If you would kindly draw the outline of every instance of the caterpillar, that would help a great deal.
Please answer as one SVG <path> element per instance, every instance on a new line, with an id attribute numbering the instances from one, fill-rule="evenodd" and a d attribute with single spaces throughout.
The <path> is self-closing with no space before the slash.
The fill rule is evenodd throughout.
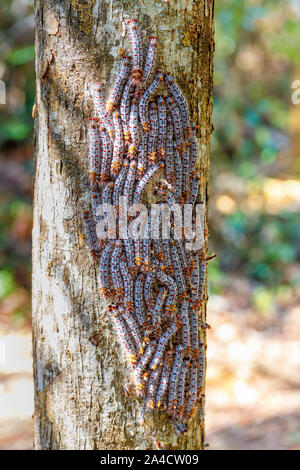
<path id="1" fill-rule="evenodd" d="M 168 387 L 170 373 L 172 356 L 170 350 L 166 352 L 162 368 L 160 381 L 155 399 L 155 403 L 158 408 L 160 408 Z"/>
<path id="2" fill-rule="evenodd" d="M 126 179 L 124 185 L 123 196 L 127 198 L 128 207 L 129 206 L 130 206 L 132 202 L 132 197 L 133 193 L 134 185 L 136 170 L 136 162 L 132 161 L 130 164 Z"/>
<path id="3" fill-rule="evenodd" d="M 103 152 L 101 166 L 101 181 L 106 182 L 109 176 L 112 158 L 113 149 L 112 148 L 112 144 L 111 140 L 104 127 L 100 125 L 100 130 L 102 141 Z"/>
<path id="4" fill-rule="evenodd" d="M 123 130 L 125 142 L 129 143 L 130 139 L 129 123 L 130 109 L 130 105 L 134 90 L 134 86 L 130 80 L 128 80 L 124 88 L 124 89 L 120 104 L 120 109 L 121 119 L 123 127 Z"/>
<path id="5" fill-rule="evenodd" d="M 202 388 L 204 375 L 205 361 L 204 349 L 201 340 L 199 340 L 199 351 L 197 361 L 198 370 L 197 371 L 197 397 L 200 398 L 201 390 Z"/>
<path id="6" fill-rule="evenodd" d="M 102 204 L 111 204 L 113 187 L 114 187 L 113 183 L 111 182 L 108 182 L 104 188 L 102 195 Z"/>
<path id="7" fill-rule="evenodd" d="M 123 301 L 125 306 L 129 311 L 133 311 L 134 309 L 134 305 L 133 296 L 134 298 L 133 289 L 133 280 L 128 268 L 125 257 L 122 257 L 120 263 L 120 268 L 123 280 L 124 288 L 124 296 Z"/>
<path id="8" fill-rule="evenodd" d="M 167 274 L 172 275 L 173 273 L 173 267 L 171 259 L 170 251 L 169 240 L 167 239 L 162 239 L 162 245 L 163 255 L 165 262 L 166 266 L 166 270 Z"/>
<path id="9" fill-rule="evenodd" d="M 155 102 L 151 102 L 149 108 L 150 130 L 148 140 L 148 145 L 147 150 L 149 166 L 155 163 L 156 157 L 157 140 L 158 128 L 158 118 L 157 107 Z"/>
<path id="10" fill-rule="evenodd" d="M 153 409 L 155 405 L 155 397 L 158 385 L 160 375 L 161 371 L 160 368 L 156 368 L 158 369 L 152 371 L 149 378 L 147 390 L 146 405 L 148 408 Z"/>
<path id="11" fill-rule="evenodd" d="M 189 115 L 188 106 L 185 98 L 182 92 L 171 75 L 167 73 L 166 75 L 165 73 L 165 79 L 168 86 L 180 110 L 186 136 L 189 137 L 191 131 Z"/>
<path id="12" fill-rule="evenodd" d="M 135 319 L 131 313 L 125 309 L 122 309 L 121 312 L 122 312 L 122 316 L 128 326 L 130 333 L 136 344 L 139 355 L 143 354 L 143 342 L 139 326 L 136 324 L 136 320 Z"/>
<path id="13" fill-rule="evenodd" d="M 130 72 L 129 59 L 128 57 L 124 57 L 120 72 L 119 73 L 116 79 L 111 92 L 108 100 L 106 104 L 106 110 L 110 113 L 115 109 L 116 109 L 120 101 L 125 83 L 128 77 Z"/>
<path id="14" fill-rule="evenodd" d="M 198 318 L 197 311 L 196 313 L 193 307 L 192 309 L 189 303 L 188 314 L 189 312 L 190 333 L 190 341 L 192 353 L 193 357 L 197 357 L 199 350 L 198 345 L 199 347 L 198 336 Z"/>
<path id="15" fill-rule="evenodd" d="M 168 398 L 168 409 L 171 414 L 174 410 L 176 406 L 177 401 L 176 397 L 176 393 L 178 378 L 181 367 L 183 356 L 182 351 L 183 353 L 183 348 L 181 344 L 178 344 L 176 347 L 175 357 L 173 363 L 173 364 L 170 375 L 169 391 Z"/>
<path id="16" fill-rule="evenodd" d="M 151 238 L 150 239 L 151 231 L 151 213 L 148 217 L 147 223 L 145 226 L 145 230 L 143 235 L 142 244 L 142 245 L 143 267 L 145 272 L 149 272 L 150 270 L 150 262 L 151 256 L 150 252 Z"/>
<path id="17" fill-rule="evenodd" d="M 131 364 L 135 364 L 137 355 L 136 354 L 136 349 L 132 340 L 131 339 L 126 327 L 125 323 L 122 317 L 117 309 L 114 309 L 113 313 L 112 318 L 117 330 L 119 338 L 120 338 L 121 342 L 126 354 L 128 357 Z"/>
<path id="18" fill-rule="evenodd" d="M 148 103 L 151 97 L 156 91 L 159 86 L 163 80 L 163 75 L 162 73 L 158 73 L 151 85 L 148 88 L 144 93 L 141 98 L 139 104 L 139 109 L 140 121 L 145 132 L 149 132 L 150 128 L 149 122 L 148 107 Z"/>
<path id="19" fill-rule="evenodd" d="M 162 244 L 160 239 L 153 239 L 152 244 L 153 242 L 154 251 L 154 255 L 159 261 L 163 261 L 163 251 Z"/>
<path id="20" fill-rule="evenodd" d="M 167 289 L 160 287 L 159 290 L 158 294 L 156 298 L 156 302 L 152 313 L 152 322 L 155 326 L 158 322 L 159 324 L 161 313 L 163 308 L 163 304 L 167 293 Z"/>
<path id="21" fill-rule="evenodd" d="M 158 151 L 157 149 L 158 156 L 160 159 L 164 159 L 166 154 L 166 150 L 167 128 L 167 111 L 165 101 L 163 97 L 159 96 L 157 100 L 158 108 L 158 128 L 157 147 Z"/>
<path id="22" fill-rule="evenodd" d="M 144 296 L 143 292 L 144 288 L 144 274 L 140 274 L 137 279 L 135 285 L 135 311 L 139 325 L 141 326 L 145 325 L 146 321 L 145 315 Z"/>
<path id="23" fill-rule="evenodd" d="M 188 203 L 194 205 L 195 205 L 199 189 L 200 185 L 200 179 L 199 175 L 195 175 L 192 180 L 191 192 L 190 193 Z"/>
<path id="24" fill-rule="evenodd" d="M 153 36 L 150 39 L 149 46 L 146 58 L 145 63 L 143 74 L 143 86 L 145 87 L 149 79 L 154 68 L 156 56 L 157 44 L 157 37 Z"/>
<path id="25" fill-rule="evenodd" d="M 185 142 L 184 140 L 182 124 L 180 112 L 172 97 L 168 96 L 166 99 L 168 109 L 169 109 L 173 122 L 174 128 L 174 132 L 178 151 L 181 153 L 185 150 Z"/>
<path id="26" fill-rule="evenodd" d="M 169 328 L 161 337 L 158 343 L 157 348 L 154 354 L 154 357 L 150 365 L 150 369 L 156 369 L 160 361 L 167 343 L 174 334 L 176 331 L 178 327 L 177 321 L 175 320 Z"/>
<path id="27" fill-rule="evenodd" d="M 84 211 L 83 215 L 85 223 L 88 241 L 89 241 L 90 251 L 91 254 L 94 260 L 97 261 L 99 256 L 99 249 L 96 231 L 96 224 L 93 216 L 91 212 L 89 211 Z"/>
<path id="28" fill-rule="evenodd" d="M 174 158 L 175 182 L 174 186 L 175 190 L 175 196 L 176 202 L 180 203 L 181 205 L 183 202 L 182 191 L 183 171 L 181 158 L 177 149 L 174 149 Z"/>
<path id="29" fill-rule="evenodd" d="M 137 98 L 136 95 L 132 101 L 129 118 L 129 130 L 131 142 L 128 152 L 131 158 L 135 157 L 137 154 L 140 142 L 140 129 L 138 119 L 138 109 Z"/>
<path id="30" fill-rule="evenodd" d="M 197 398 L 197 374 L 198 370 L 197 363 L 194 361 L 191 365 L 189 372 L 189 382 L 188 395 L 188 399 L 186 407 L 184 411 L 185 417 L 187 420 L 191 419 L 194 408 Z"/>
<path id="31" fill-rule="evenodd" d="M 112 139 L 114 136 L 114 131 L 112 119 L 106 110 L 104 100 L 102 94 L 102 90 L 103 84 L 101 83 L 97 83 L 93 88 L 93 96 L 96 113 L 99 120 L 102 124 Z"/>
<path id="32" fill-rule="evenodd" d="M 188 304 L 189 304 L 187 300 L 185 300 L 182 304 L 180 310 L 180 315 L 182 327 L 182 343 L 185 353 L 189 355 L 191 351 L 190 333 L 190 329 L 188 311 Z"/>
<path id="33" fill-rule="evenodd" d="M 190 194 L 189 185 L 190 180 L 189 175 L 189 153 L 186 149 L 183 153 L 182 158 L 182 188 L 183 200 L 188 203 Z"/>
<path id="34" fill-rule="evenodd" d="M 124 143 L 123 130 L 121 121 L 120 116 L 118 112 L 114 112 L 113 116 L 113 120 L 115 132 L 115 136 L 113 148 L 113 156 L 111 164 L 111 174 L 113 175 L 117 175 L 121 167 L 122 163 L 122 158 L 124 150 Z"/>
<path id="35" fill-rule="evenodd" d="M 97 210 L 99 206 L 101 203 L 101 193 L 100 193 L 98 188 L 94 186 L 92 188 L 92 195 L 91 202 L 92 210 L 95 216 L 97 214 Z"/>
<path id="36" fill-rule="evenodd" d="M 119 207 L 119 200 L 125 181 L 129 166 L 129 162 L 126 158 L 123 162 L 123 164 L 122 168 L 117 177 L 114 183 L 113 190 L 112 200 L 113 204 L 117 209 L 118 211 Z"/>
<path id="37" fill-rule="evenodd" d="M 176 409 L 176 414 L 177 416 L 183 414 L 184 410 L 184 395 L 186 380 L 186 376 L 188 368 L 190 365 L 190 363 L 188 359 L 184 359 L 181 366 L 180 371 L 178 375 L 178 382 L 176 391 L 175 395 Z"/>
<path id="38" fill-rule="evenodd" d="M 141 142 L 138 154 L 138 158 L 137 173 L 139 179 L 142 178 L 142 177 L 144 173 L 147 169 L 147 155 L 148 139 L 146 134 L 141 135 Z"/>
<path id="39" fill-rule="evenodd" d="M 152 340 L 148 345 L 144 353 L 140 359 L 139 360 L 135 368 L 134 373 L 134 378 L 136 385 L 137 390 L 138 390 L 142 391 L 143 389 L 142 373 L 152 356 L 156 347 L 156 341 Z"/>
<path id="40" fill-rule="evenodd" d="M 172 241 L 171 245 L 170 246 L 171 256 L 174 268 L 174 276 L 176 280 L 178 286 L 178 290 L 181 296 L 181 300 L 185 299 L 187 295 L 187 291 L 186 284 L 184 276 L 183 271 L 178 254 L 175 241 Z"/>
<path id="41" fill-rule="evenodd" d="M 190 169 L 189 167 L 190 179 L 192 179 L 195 175 L 195 165 L 198 153 L 197 144 L 196 133 L 196 129 L 194 125 L 192 125 L 191 130 L 190 144 L 189 148 L 190 158 L 189 157 L 190 163 Z"/>
<path id="42" fill-rule="evenodd" d="M 199 258 L 197 255 L 196 260 L 192 273 L 192 280 L 191 299 L 193 306 L 195 303 L 199 298 L 199 281 L 200 277 L 199 264 Z"/>
<path id="43" fill-rule="evenodd" d="M 128 238 L 124 238 L 123 243 L 126 257 L 126 261 L 128 265 L 129 272 L 133 275 L 135 274 L 135 264 L 134 253 L 135 255 L 134 247 L 134 243 L 132 239 Z"/>
<path id="44" fill-rule="evenodd" d="M 137 19 L 132 19 L 127 22 L 129 30 L 129 33 L 131 41 L 133 54 L 133 63 L 132 80 L 133 84 L 138 86 L 141 84 L 142 80 L 143 53 L 142 44 L 140 34 L 137 25 Z"/>
<path id="45" fill-rule="evenodd" d="M 183 245 L 183 241 L 181 240 L 175 240 L 175 244 L 177 249 L 177 251 L 180 261 L 181 265 L 185 275 L 186 276 L 190 274 L 190 270 L 189 268 L 191 261 L 190 253 L 187 251 L 185 251 Z"/>
<path id="46" fill-rule="evenodd" d="M 201 301 L 203 298 L 204 285 L 205 281 L 207 265 L 207 258 L 203 257 L 200 263 L 199 272 L 199 297 Z"/>
<path id="47" fill-rule="evenodd" d="M 161 271 L 160 271 L 158 272 L 157 273 L 157 277 L 159 281 L 163 284 L 167 286 L 168 290 L 168 296 L 166 302 L 165 308 L 167 312 L 172 313 L 173 313 L 175 309 L 175 305 L 177 294 L 177 285 L 173 278 Z"/>
<path id="48" fill-rule="evenodd" d="M 115 242 L 110 242 L 104 249 L 102 253 L 99 265 L 99 270 L 101 286 L 100 292 L 106 297 L 108 297 L 111 293 L 110 289 L 109 272 L 109 262 L 114 248 Z"/>
<path id="49" fill-rule="evenodd" d="M 164 166 L 164 163 L 160 161 L 154 165 L 149 168 L 137 185 L 134 194 L 133 199 L 133 203 L 138 203 L 140 199 L 142 193 L 145 187 L 150 180 L 158 170 Z"/>
<path id="50" fill-rule="evenodd" d="M 166 171 L 166 175 L 167 181 L 171 184 L 173 184 L 175 177 L 175 170 L 173 154 L 174 143 L 173 140 L 173 132 L 174 134 L 172 119 L 170 115 L 168 113 L 167 118 L 166 140 L 166 154 L 165 161 Z"/>
<path id="51" fill-rule="evenodd" d="M 153 270 L 146 275 L 145 279 L 144 290 L 144 294 L 145 300 L 150 309 L 154 307 L 154 300 L 153 296 L 152 287 L 154 280 L 156 276 L 156 272 Z"/>
<path id="52" fill-rule="evenodd" d="M 119 265 L 120 259 L 122 255 L 122 246 L 121 242 L 117 241 L 115 245 L 111 258 L 111 266 L 112 282 L 117 302 L 119 303 L 122 301 L 124 290 L 123 281 L 122 279 Z"/>

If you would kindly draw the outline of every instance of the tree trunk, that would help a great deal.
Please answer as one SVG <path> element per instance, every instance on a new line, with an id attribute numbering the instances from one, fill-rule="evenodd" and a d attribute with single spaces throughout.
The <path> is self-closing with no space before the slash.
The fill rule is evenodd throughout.
<path id="1" fill-rule="evenodd" d="M 141 404 L 136 397 L 125 397 L 124 388 L 129 373 L 111 324 L 100 319 L 105 305 L 98 292 L 95 267 L 88 253 L 88 248 L 83 237 L 82 210 L 88 207 L 90 198 L 87 170 L 87 125 L 90 108 L 86 84 L 91 80 L 103 80 L 110 88 L 117 69 L 118 47 L 129 48 L 124 35 L 124 19 L 136 17 L 146 38 L 154 34 L 158 37 L 159 68 L 175 76 L 187 98 L 193 120 L 198 125 L 199 167 L 203 180 L 204 196 L 208 203 L 209 144 L 212 127 L 212 61 L 214 46 L 213 0 L 181 0 L 165 2 L 147 1 L 143 2 L 133 1 L 67 0 L 63 2 L 52 0 L 36 0 L 36 100 L 34 220 L 33 235 L 33 351 L 35 386 L 35 445 L 37 449 L 156 449 L 153 431 L 164 449 L 204 449 L 204 395 L 185 435 L 177 435 L 165 414 L 156 412 L 152 421 L 141 427 L 138 418 Z M 201 321 L 206 321 L 206 307 L 202 306 Z M 205 328 L 200 333 L 206 347 Z"/>

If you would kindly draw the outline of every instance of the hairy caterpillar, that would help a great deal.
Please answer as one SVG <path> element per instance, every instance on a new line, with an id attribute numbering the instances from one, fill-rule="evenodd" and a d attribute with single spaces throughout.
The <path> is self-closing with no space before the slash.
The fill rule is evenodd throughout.
<path id="1" fill-rule="evenodd" d="M 100 130 L 102 141 L 103 154 L 102 158 L 101 167 L 101 181 L 105 182 L 108 178 L 110 172 L 110 168 L 112 159 L 112 144 L 111 140 L 104 127 L 100 125 Z"/>
<path id="2" fill-rule="evenodd" d="M 131 339 L 126 327 L 124 320 L 123 320 L 121 315 L 117 309 L 114 309 L 113 312 L 112 318 L 117 330 L 122 345 L 131 363 L 134 364 L 136 363 L 136 349 Z"/>
<path id="3" fill-rule="evenodd" d="M 86 226 L 87 235 L 89 243 L 90 248 L 90 252 L 92 256 L 95 261 L 98 260 L 99 254 L 99 249 L 96 231 L 96 224 L 93 216 L 91 212 L 86 210 L 83 214 L 84 219 Z"/>
<path id="4" fill-rule="evenodd" d="M 157 140 L 158 128 L 158 118 L 157 107 L 155 102 L 151 102 L 149 108 L 150 130 L 148 140 L 148 146 L 147 150 L 149 166 L 155 163 L 156 157 Z"/>
<path id="5" fill-rule="evenodd" d="M 183 94 L 173 78 L 172 78 L 170 74 L 165 74 L 165 79 L 168 86 L 180 110 L 186 136 L 189 137 L 191 131 L 190 124 L 189 114 L 188 110 L 188 106 L 185 98 Z"/>
<path id="6" fill-rule="evenodd" d="M 138 202 L 145 187 L 153 176 L 158 170 L 164 166 L 164 162 L 158 162 L 158 163 L 150 167 L 149 169 L 144 175 L 137 185 L 134 194 L 133 199 L 133 203 L 137 203 Z"/>
<path id="7" fill-rule="evenodd" d="M 158 156 L 160 159 L 164 159 L 166 154 L 166 150 L 167 128 L 167 111 L 165 101 L 163 97 L 159 96 L 157 101 L 158 107 L 158 128 L 157 147 L 158 151 L 157 149 Z"/>
<path id="8" fill-rule="evenodd" d="M 135 157 L 137 153 L 139 147 L 140 141 L 140 126 L 138 120 L 138 110 L 137 97 L 136 95 L 132 101 L 129 118 L 129 131 L 130 135 L 131 143 L 129 147 L 129 154 L 131 157 Z"/>
<path id="9" fill-rule="evenodd" d="M 95 108 L 97 116 L 99 120 L 107 131 L 111 138 L 115 137 L 114 136 L 114 130 L 112 121 L 110 116 L 106 110 L 104 100 L 102 94 L 103 83 L 98 83 L 94 86 L 93 91 L 93 95 Z"/>
<path id="10" fill-rule="evenodd" d="M 170 111 L 173 122 L 174 128 L 174 132 L 178 151 L 181 153 L 185 150 L 185 143 L 183 134 L 183 130 L 180 112 L 172 97 L 168 96 L 166 100 L 169 111 Z"/>
<path id="11" fill-rule="evenodd" d="M 130 70 L 128 57 L 125 57 L 123 60 L 122 66 L 113 86 L 110 96 L 106 104 L 106 108 L 109 113 L 111 113 L 118 105 L 120 101 L 125 83 L 129 75 Z"/>
<path id="12" fill-rule="evenodd" d="M 158 365 L 160 361 L 167 343 L 172 336 L 176 331 L 178 327 L 177 322 L 178 321 L 174 321 L 170 327 L 161 337 L 158 343 L 157 348 L 154 354 L 154 357 L 150 365 L 150 369 L 155 369 Z"/>
<path id="13" fill-rule="evenodd" d="M 157 37 L 153 36 L 151 38 L 150 36 L 150 41 L 148 50 L 145 63 L 143 75 L 143 85 L 145 86 L 147 83 L 149 79 L 154 68 L 156 55 L 157 43 Z"/>
<path id="14" fill-rule="evenodd" d="M 114 112 L 113 116 L 113 120 L 115 132 L 114 144 L 113 149 L 113 156 L 111 164 L 111 171 L 112 175 L 117 175 L 122 164 L 122 158 L 124 150 L 124 142 L 122 125 L 119 113 L 118 112 Z"/>
<path id="15" fill-rule="evenodd" d="M 159 86 L 163 80 L 163 75 L 162 73 L 158 73 L 151 85 L 148 88 L 143 95 L 140 100 L 139 106 L 139 110 L 140 120 L 143 127 L 144 131 L 149 132 L 150 128 L 149 122 L 148 107 L 148 103 L 151 97 L 156 91 Z"/>
<path id="16" fill-rule="evenodd" d="M 178 344 L 176 348 L 175 358 L 174 359 L 173 364 L 170 375 L 169 393 L 168 398 L 168 406 L 169 412 L 173 412 L 176 406 L 177 401 L 176 396 L 176 391 L 179 373 L 180 369 L 181 369 L 182 359 L 183 359 L 182 354 L 183 348 L 181 344 Z"/>
<path id="17" fill-rule="evenodd" d="M 130 106 L 131 100 L 133 96 L 134 91 L 134 87 L 131 81 L 129 80 L 126 84 L 122 95 L 120 105 L 120 109 L 121 119 L 123 127 L 124 138 L 127 143 L 130 141 L 129 120 Z"/>
<path id="18" fill-rule="evenodd" d="M 128 25 L 131 42 L 132 43 L 133 61 L 132 82 L 136 85 L 140 85 L 142 80 L 142 75 L 143 55 L 143 51 L 141 39 L 139 31 L 137 27 L 137 19 L 128 20 Z"/>
<path id="19" fill-rule="evenodd" d="M 172 356 L 170 350 L 166 352 L 165 357 L 163 363 L 160 381 L 155 400 L 155 403 L 158 408 L 161 406 L 163 398 L 166 393 L 168 386 L 170 373 Z"/>

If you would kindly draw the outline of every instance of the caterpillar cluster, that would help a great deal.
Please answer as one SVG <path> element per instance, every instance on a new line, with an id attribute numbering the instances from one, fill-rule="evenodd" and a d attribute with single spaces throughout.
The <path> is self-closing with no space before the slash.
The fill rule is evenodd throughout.
<path id="1" fill-rule="evenodd" d="M 171 228 L 171 239 L 136 239 L 128 238 L 122 239 L 98 240 L 96 232 L 96 210 L 101 203 L 112 204 L 118 212 L 119 195 L 128 198 L 128 205 L 141 202 L 145 187 L 155 175 L 155 195 L 159 202 L 171 207 L 174 203 L 195 205 L 201 194 L 201 180 L 194 170 L 197 154 L 196 127 L 190 120 L 187 103 L 183 94 L 171 75 L 155 71 L 155 62 L 157 38 L 151 36 L 148 51 L 144 54 L 140 33 L 136 20 L 129 20 L 127 24 L 132 47 L 132 57 L 124 57 L 121 68 L 106 102 L 103 97 L 102 84 L 96 84 L 92 92 L 97 117 L 90 118 L 89 135 L 89 168 L 92 191 L 91 210 L 84 213 L 87 234 L 92 256 L 97 266 L 101 287 L 99 292 L 109 300 L 107 311 L 116 329 L 121 345 L 132 367 L 135 392 L 144 398 L 144 411 L 162 407 L 170 416 L 178 432 L 183 433 L 201 395 L 204 370 L 204 350 L 199 335 L 199 323 L 198 312 L 204 297 L 204 286 L 208 259 L 203 250 L 186 251 L 184 241 L 175 239 Z M 148 226 L 152 225 L 149 215 Z"/>

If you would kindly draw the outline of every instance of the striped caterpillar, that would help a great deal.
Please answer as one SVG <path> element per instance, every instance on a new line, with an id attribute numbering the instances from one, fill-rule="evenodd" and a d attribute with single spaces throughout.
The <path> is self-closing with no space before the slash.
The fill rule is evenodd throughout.
<path id="1" fill-rule="evenodd" d="M 115 135 L 113 149 L 113 156 L 111 164 L 111 174 L 113 175 L 117 175 L 122 165 L 122 158 L 124 150 L 124 143 L 123 130 L 121 121 L 120 116 L 118 112 L 113 113 L 113 120 L 115 132 Z"/>
<path id="2" fill-rule="evenodd" d="M 116 79 L 108 100 L 106 104 L 106 108 L 109 113 L 110 113 L 115 109 L 116 109 L 121 99 L 123 89 L 126 81 L 129 75 L 130 70 L 128 57 L 125 57 L 123 60 L 122 66 L 120 71 Z"/>
<path id="3" fill-rule="evenodd" d="M 165 74 L 165 79 L 168 86 L 180 110 L 185 133 L 188 138 L 189 136 L 191 131 L 189 115 L 187 102 L 183 94 L 173 78 L 172 78 L 170 74 Z"/>
<path id="4" fill-rule="evenodd" d="M 111 138 L 115 137 L 114 136 L 114 132 L 112 120 L 105 107 L 104 98 L 103 100 L 102 92 L 103 84 L 101 83 L 96 83 L 93 89 L 93 92 L 94 104 L 97 116 L 99 120 L 107 131 Z"/>
<path id="5" fill-rule="evenodd" d="M 157 46 L 157 37 L 153 36 L 151 38 L 150 36 L 150 41 L 148 50 L 145 63 L 143 77 L 143 82 L 144 88 L 147 83 L 150 77 L 155 65 L 156 52 Z"/>
<path id="6" fill-rule="evenodd" d="M 139 31 L 137 27 L 137 19 L 128 20 L 128 25 L 129 33 L 132 45 L 133 59 L 133 64 L 132 79 L 132 83 L 138 86 L 141 84 L 143 72 L 142 70 L 143 58 L 143 51 L 141 39 Z"/>
<path id="7" fill-rule="evenodd" d="M 101 166 L 101 180 L 102 182 L 106 182 L 109 176 L 112 158 L 112 152 L 113 152 L 111 139 L 103 126 L 100 126 L 100 131 L 102 140 L 102 144 L 103 152 Z"/>
<path id="8" fill-rule="evenodd" d="M 167 128 L 167 111 L 165 101 L 163 97 L 159 96 L 157 101 L 158 105 L 158 130 L 157 145 L 157 149 L 158 157 L 162 159 L 164 159 L 166 154 L 166 150 Z"/>
<path id="9" fill-rule="evenodd" d="M 142 125 L 145 132 L 149 132 L 150 128 L 149 122 L 148 105 L 149 102 L 152 96 L 156 91 L 159 86 L 163 80 L 163 75 L 162 73 L 158 73 L 151 85 L 148 88 L 144 93 L 140 100 L 139 106 L 139 110 L 140 120 Z"/>
<path id="10" fill-rule="evenodd" d="M 188 250 L 186 241 L 178 239 L 174 221 L 170 225 L 170 239 L 161 229 L 165 209 L 173 213 L 173 220 L 180 218 L 184 202 L 190 203 L 193 210 L 191 216 L 193 228 L 196 223 L 196 205 L 202 197 L 201 190 L 201 180 L 195 170 L 198 151 L 195 125 L 190 119 L 186 98 L 170 73 L 163 74 L 155 69 L 158 39 L 152 35 L 146 53 L 136 19 L 132 19 L 126 21 L 133 57 L 125 56 L 108 97 L 104 98 L 104 85 L 99 83 L 94 85 L 92 94 L 96 118 L 90 118 L 88 137 L 88 160 L 91 196 L 91 209 L 83 213 L 86 234 L 92 259 L 96 263 L 101 295 L 110 301 L 107 312 L 114 326 L 126 359 L 130 365 L 136 394 L 144 399 L 143 414 L 157 408 L 165 410 L 177 432 L 184 433 L 201 397 L 205 365 L 205 351 L 199 335 L 200 328 L 198 311 L 204 300 L 207 263 L 210 259 L 204 249 Z M 123 203 L 122 196 L 129 206 L 146 200 L 149 207 L 155 201 L 157 205 L 152 206 L 139 237 L 127 238 L 127 226 L 121 218 Z M 101 216 L 97 214 L 100 204 L 113 204 L 119 224 L 119 238 L 99 242 L 96 231 L 96 224 Z M 132 212 L 128 212 L 128 222 L 132 221 Z"/>
<path id="11" fill-rule="evenodd" d="M 147 150 L 149 166 L 155 163 L 156 157 L 157 140 L 158 128 L 158 118 L 157 107 L 155 102 L 151 102 L 149 107 L 149 111 L 150 129 L 148 140 L 148 146 Z"/>

